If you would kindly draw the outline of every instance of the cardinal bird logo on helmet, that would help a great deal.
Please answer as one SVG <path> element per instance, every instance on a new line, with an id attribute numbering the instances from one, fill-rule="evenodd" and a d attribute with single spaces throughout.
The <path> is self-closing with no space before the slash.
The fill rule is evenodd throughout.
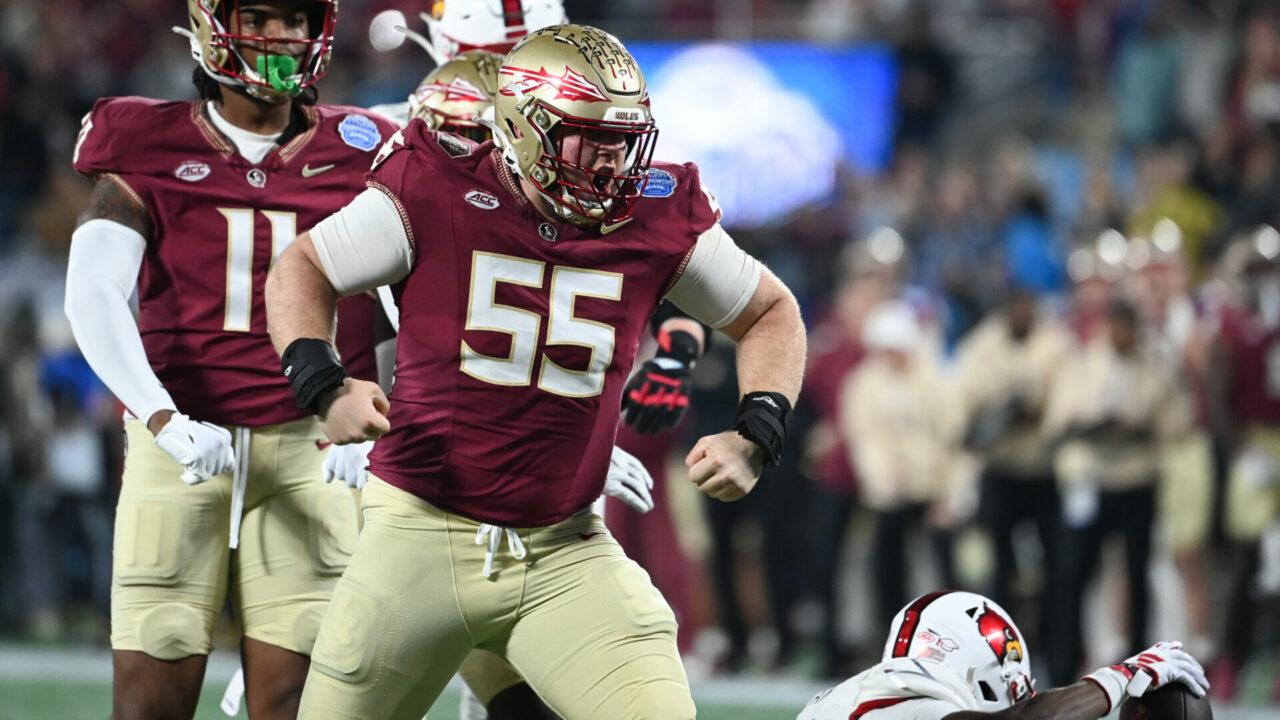
<path id="1" fill-rule="evenodd" d="M 1008 621 L 1002 616 L 984 604 L 981 611 L 975 618 L 979 631 L 1002 664 L 1007 661 L 1016 663 L 1021 661 L 1023 653 L 1021 639 Z"/>

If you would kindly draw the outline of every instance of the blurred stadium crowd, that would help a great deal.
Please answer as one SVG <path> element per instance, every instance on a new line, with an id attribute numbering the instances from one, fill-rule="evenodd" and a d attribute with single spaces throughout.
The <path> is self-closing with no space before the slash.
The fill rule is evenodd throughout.
<path id="1" fill-rule="evenodd" d="M 879 651 L 881 627 L 924 582 L 984 591 L 1012 610 L 1028 634 L 1044 686 L 1074 682 L 1090 653 L 1085 590 L 1101 572 L 1121 647 L 1138 651 L 1155 639 L 1150 567 L 1155 557 L 1173 557 L 1185 606 L 1183 636 L 1222 696 L 1236 694 L 1252 674 L 1266 679 L 1250 699 L 1280 702 L 1280 594 L 1273 537 L 1280 514 L 1280 179 L 1280 5 L 1260 0 L 614 0 L 565 2 L 569 17 L 632 40 L 800 40 L 890 47 L 898 72 L 892 157 L 882 172 L 840 167 L 833 195 L 764 226 L 730 228 L 743 246 L 766 261 L 800 297 L 810 330 L 810 366 L 787 458 L 746 500 L 728 505 L 682 496 L 673 471 L 666 503 L 629 532 L 628 551 L 646 564 L 682 619 L 682 646 L 718 673 L 777 669 L 839 678 Z M 119 408 L 78 355 L 62 310 L 68 240 L 91 185 L 71 172 L 70 158 L 80 118 L 100 95 L 193 96 L 187 44 L 168 30 L 186 20 L 178 0 L 7 0 L 0 9 L 0 507 L 0 638 L 103 643 L 110 576 L 110 527 L 122 456 Z M 364 38 L 370 17 L 388 6 L 416 13 L 411 0 L 345 0 L 333 70 L 321 84 L 321 101 L 368 105 L 401 99 L 430 66 L 414 49 L 378 55 Z M 688 439 L 730 422 L 707 408 L 734 408 L 732 362 L 722 341 L 699 365 L 693 412 L 680 432 Z M 667 448 L 682 458 L 684 438 L 666 438 Z M 849 620 L 858 613 L 871 619 L 863 633 Z M 850 611 L 849 586 L 866 606 Z M 866 563 L 849 562 L 861 542 Z"/>

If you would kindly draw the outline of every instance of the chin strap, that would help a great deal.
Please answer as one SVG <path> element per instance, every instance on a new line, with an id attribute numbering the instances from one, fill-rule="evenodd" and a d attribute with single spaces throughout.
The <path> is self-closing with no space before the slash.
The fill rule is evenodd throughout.
<path id="1" fill-rule="evenodd" d="M 192 57 L 202 69 L 206 69 L 203 57 L 203 51 L 196 35 L 189 29 L 179 26 L 172 26 L 171 30 L 176 33 L 187 38 L 189 43 Z M 205 74 L 210 74 L 207 69 Z M 216 79 L 218 77 L 211 75 Z"/>
<path id="2" fill-rule="evenodd" d="M 403 33 L 407 38 L 420 46 L 431 58 L 437 66 L 445 64 L 449 59 L 443 55 L 437 50 L 432 42 L 417 32 L 398 25 L 395 29 Z M 419 17 L 427 24 L 429 29 L 435 29 L 437 21 L 425 12 L 420 12 Z"/>
<path id="3" fill-rule="evenodd" d="M 481 116 L 474 119 L 477 124 L 489 130 L 496 147 L 499 151 L 503 162 L 511 172 L 512 176 L 518 180 L 522 178 L 515 150 L 507 136 L 496 123 L 494 119 Z"/>

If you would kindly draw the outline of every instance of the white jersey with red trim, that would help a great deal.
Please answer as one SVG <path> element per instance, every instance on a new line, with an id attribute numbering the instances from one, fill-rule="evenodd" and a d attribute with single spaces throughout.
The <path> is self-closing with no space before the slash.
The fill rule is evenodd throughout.
<path id="1" fill-rule="evenodd" d="M 835 687 L 816 695 L 797 716 L 797 720 L 937 720 L 953 712 L 979 709 L 978 703 L 962 679 L 947 667 L 935 661 L 913 658 L 894 658 L 874 666 Z"/>

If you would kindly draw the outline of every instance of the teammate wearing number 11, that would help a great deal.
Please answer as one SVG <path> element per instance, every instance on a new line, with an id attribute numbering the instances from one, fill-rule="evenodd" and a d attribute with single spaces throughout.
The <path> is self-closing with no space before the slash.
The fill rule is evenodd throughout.
<path id="1" fill-rule="evenodd" d="M 86 116 L 74 156 L 75 169 L 97 183 L 72 240 L 65 305 L 77 340 L 91 366 L 131 412 L 125 425 L 128 449 L 115 530 L 112 599 L 115 718 L 190 718 L 195 712 L 214 627 L 229 596 L 244 634 L 242 649 L 250 717 L 293 719 L 321 614 L 356 539 L 356 503 L 347 487 L 320 482 L 327 442 L 311 415 L 296 407 L 268 338 L 262 289 L 270 266 L 296 235 L 355 197 L 381 144 L 397 127 L 362 109 L 316 105 L 313 85 L 328 67 L 337 0 L 187 0 L 199 102 L 166 102 L 137 98 L 105 98 Z M 343 329 L 365 329 L 365 342 L 341 347 L 357 376 L 375 377 L 370 323 L 351 320 Z M 356 311 L 374 307 L 372 298 L 345 299 L 339 312 Z M 136 324 L 127 303 L 136 286 L 140 307 Z"/>
<path id="2" fill-rule="evenodd" d="M 267 279 L 267 308 L 271 335 L 300 404 L 315 410 L 329 439 L 342 444 L 378 437 L 362 502 L 366 523 L 323 621 L 299 711 L 305 718 L 420 718 L 473 647 L 506 657 L 550 707 L 567 720 L 582 718 L 693 718 L 696 713 L 676 647 L 674 616 L 645 573 L 625 555 L 589 506 L 604 485 L 626 379 L 647 321 L 663 297 L 737 341 L 742 402 L 734 428 L 699 440 L 687 458 L 690 480 L 711 497 L 735 501 L 753 488 L 765 463 L 778 461 L 804 366 L 805 338 L 797 302 L 779 280 L 735 245 L 720 227 L 718 209 L 692 166 L 650 162 L 656 133 L 641 71 L 618 40 L 596 29 L 569 25 L 533 31 L 510 52 L 500 72 L 494 143 L 476 145 L 413 121 L 382 148 L 364 194 L 290 245 Z M 401 311 L 396 380 L 389 411 L 376 385 L 347 378 L 329 343 L 334 300 L 390 283 Z"/>

